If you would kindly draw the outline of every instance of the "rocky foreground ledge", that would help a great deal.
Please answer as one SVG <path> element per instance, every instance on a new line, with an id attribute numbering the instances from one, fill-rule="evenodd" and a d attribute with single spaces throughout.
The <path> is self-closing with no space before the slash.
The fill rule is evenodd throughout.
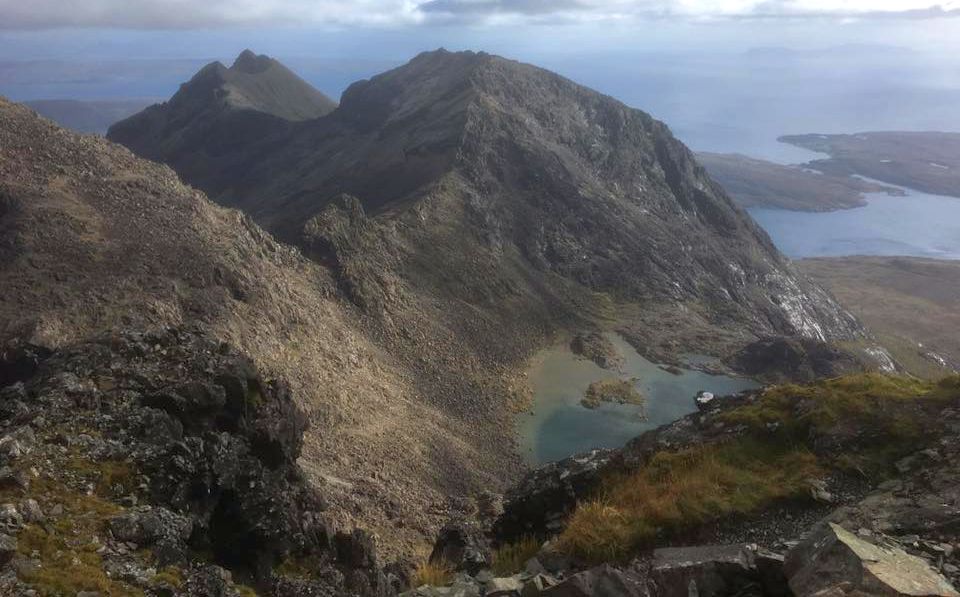
<path id="1" fill-rule="evenodd" d="M 306 422 L 283 383 L 262 379 L 249 360 L 229 347 L 190 330 L 172 329 L 149 333 L 125 332 L 51 353 L 43 348 L 12 344 L 0 352 L 0 595 L 51 596 L 187 595 L 191 596 L 302 595 L 392 595 L 398 580 L 381 572 L 369 537 L 361 532 L 338 532 L 325 523 L 323 499 L 309 487 L 296 463 Z"/>
<path id="2" fill-rule="evenodd" d="M 444 530 L 430 559 L 414 580 L 433 580 L 406 593 L 415 597 L 536 596 L 576 597 L 726 595 L 928 595 L 955 596 L 960 569 L 960 378 L 949 378 L 937 384 L 872 374 L 828 380 L 805 386 L 781 386 L 701 403 L 700 411 L 635 439 L 621 450 L 591 452 L 536 470 L 506 496 L 505 511 L 489 526 L 479 521 L 454 521 Z"/>
<path id="3" fill-rule="evenodd" d="M 425 597 L 772 595 L 957 595 L 960 561 L 960 377 L 933 383 L 872 374 L 833 379 L 803 386 L 787 385 L 701 402 L 701 411 L 636 438 L 621 450 L 592 452 L 536 470 L 501 501 L 486 493 L 469 518 L 454 520 L 444 528 L 430 557 L 414 573 L 378 562 L 371 537 L 359 530 L 338 530 L 326 521 L 324 498 L 306 483 L 297 463 L 306 422 L 282 381 L 264 379 L 245 356 L 191 328 L 148 332 L 126 331 L 55 351 L 13 343 L 0 349 L 0 595 L 68 596 L 329 596 L 388 597 L 398 592 Z"/>

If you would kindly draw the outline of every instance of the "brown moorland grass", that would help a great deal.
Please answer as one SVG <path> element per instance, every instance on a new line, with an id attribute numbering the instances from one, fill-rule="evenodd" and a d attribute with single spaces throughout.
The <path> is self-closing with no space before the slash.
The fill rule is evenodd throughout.
<path id="1" fill-rule="evenodd" d="M 746 433 L 730 440 L 654 454 L 642 469 L 607 475 L 595 497 L 578 505 L 560 539 L 560 546 L 572 555 L 588 562 L 620 560 L 654 543 L 657 538 L 689 529 L 722 517 L 759 511 L 776 503 L 809 497 L 809 479 L 821 477 L 831 470 L 865 469 L 877 472 L 922 444 L 931 422 L 945 402 L 960 400 L 960 375 L 934 382 L 871 373 L 826 380 L 803 386 L 791 384 L 770 388 L 755 402 L 719 415 L 724 424 L 746 426 Z M 807 444 L 812 437 L 831 433 L 844 434 L 848 428 L 854 431 L 844 453 L 818 458 Z"/>
<path id="2" fill-rule="evenodd" d="M 427 560 L 420 563 L 417 567 L 411 579 L 411 587 L 419 587 L 424 585 L 437 586 L 444 586 L 448 584 L 452 581 L 454 572 L 453 568 L 448 562 L 441 560 L 437 560 L 431 561 Z"/>
<path id="3" fill-rule="evenodd" d="M 508 576 L 523 570 L 527 561 L 536 556 L 542 544 L 534 536 L 523 536 L 515 542 L 501 546 L 494 552 L 491 570 L 498 576 Z"/>
<path id="4" fill-rule="evenodd" d="M 660 452 L 643 468 L 633 473 L 616 475 L 606 479 L 597 498 L 579 506 L 560 538 L 560 547 L 575 556 L 591 562 L 618 560 L 651 543 L 661 532 L 682 530 L 725 515 L 748 512 L 775 501 L 802 496 L 807 490 L 805 480 L 823 474 L 814 455 L 802 447 L 793 448 L 748 438 L 728 442 L 695 447 L 675 452 Z"/>

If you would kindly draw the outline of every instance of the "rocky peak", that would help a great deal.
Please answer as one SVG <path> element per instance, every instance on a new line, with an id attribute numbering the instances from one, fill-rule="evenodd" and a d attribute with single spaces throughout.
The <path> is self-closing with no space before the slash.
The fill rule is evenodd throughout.
<path id="1" fill-rule="evenodd" d="M 238 55 L 230 69 L 248 74 L 255 74 L 266 70 L 275 64 L 279 64 L 275 60 L 263 54 L 258 55 L 246 48 Z"/>

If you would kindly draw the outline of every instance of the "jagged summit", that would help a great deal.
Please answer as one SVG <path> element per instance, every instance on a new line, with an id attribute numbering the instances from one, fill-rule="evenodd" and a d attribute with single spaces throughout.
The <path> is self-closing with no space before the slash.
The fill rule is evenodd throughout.
<path id="1" fill-rule="evenodd" d="M 205 189 L 204 180 L 225 164 L 210 162 L 210 156 L 223 156 L 230 153 L 230 147 L 242 146 L 286 129 L 293 123 L 319 118 L 335 109 L 337 104 L 274 59 L 245 49 L 229 68 L 218 62 L 209 63 L 183 85 L 168 102 L 155 105 L 110 127 L 107 135 L 109 139 L 122 143 L 144 157 L 169 164 L 192 183 Z"/>
<path id="2" fill-rule="evenodd" d="M 255 74 L 266 70 L 275 64 L 279 64 L 275 60 L 263 54 L 259 55 L 248 49 L 245 49 L 238 55 L 230 69 L 249 74 Z"/>

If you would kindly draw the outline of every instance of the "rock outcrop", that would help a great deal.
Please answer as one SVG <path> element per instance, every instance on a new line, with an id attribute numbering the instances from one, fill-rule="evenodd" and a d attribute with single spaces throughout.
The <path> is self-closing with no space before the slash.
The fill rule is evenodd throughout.
<path id="1" fill-rule="evenodd" d="M 908 554 L 898 546 L 881 546 L 865 541 L 839 525 L 828 522 L 811 532 L 803 542 L 791 551 L 786 561 L 785 571 L 793 594 L 799 597 L 834 594 L 840 595 L 855 591 L 861 594 L 876 595 L 932 596 L 953 597 L 960 595 L 947 581 L 921 558 Z"/>
<path id="2" fill-rule="evenodd" d="M 238 595 L 240 582 L 257 586 L 264 594 L 385 596 L 394 592 L 368 540 L 361 532 L 341 533 L 325 519 L 326 504 L 297 465 L 307 422 L 283 381 L 263 379 L 251 361 L 228 346 L 191 329 L 169 329 L 146 333 L 126 331 L 57 350 L 43 358 L 35 370 L 13 385 L 0 389 L 0 402 L 17 402 L 16 416 L 0 418 L 0 477 L 11 481 L 0 483 L 4 535 L 0 540 L 0 592 L 7 594 L 73 594 L 88 590 L 104 594 L 193 595 Z"/>

